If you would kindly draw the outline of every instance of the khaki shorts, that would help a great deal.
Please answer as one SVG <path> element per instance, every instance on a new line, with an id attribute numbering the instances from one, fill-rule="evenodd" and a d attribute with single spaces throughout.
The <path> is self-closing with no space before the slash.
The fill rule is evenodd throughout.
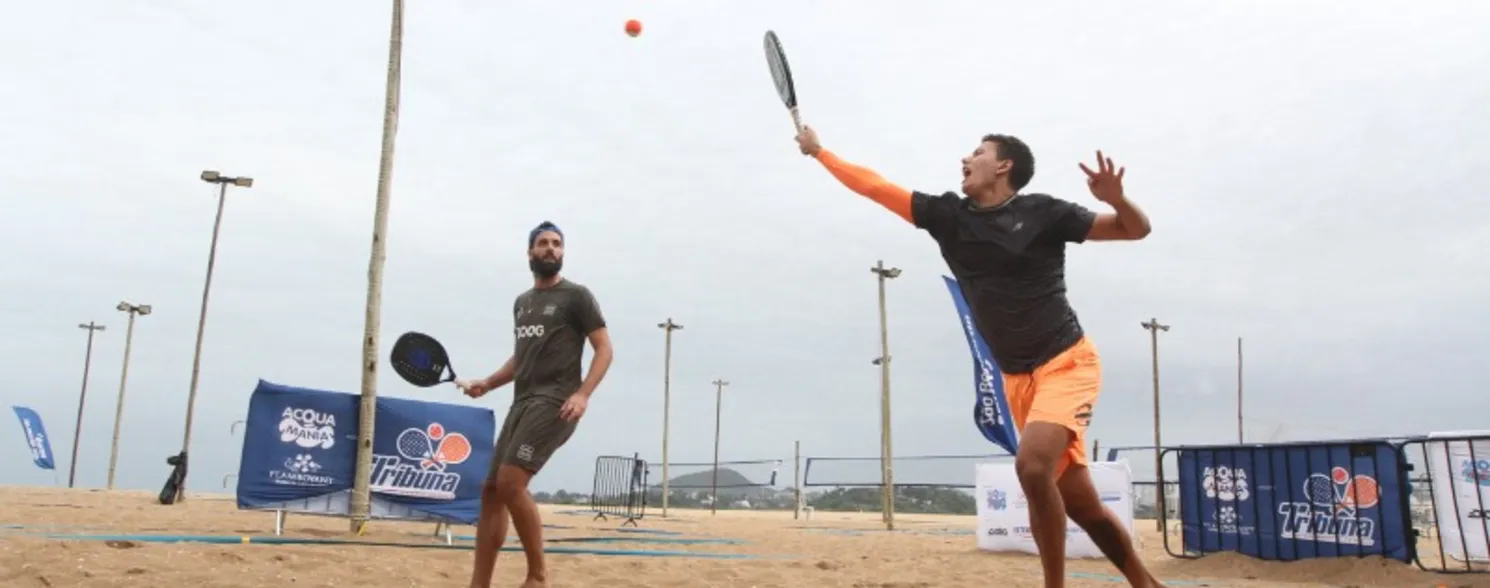
<path id="1" fill-rule="evenodd" d="M 1057 480 L 1072 465 L 1084 466 L 1089 462 L 1085 450 L 1085 436 L 1100 389 L 1101 379 L 1100 359 L 1094 346 L 1088 338 L 1084 337 L 1068 349 L 1028 374 L 1004 374 L 1005 391 L 1011 414 L 1021 433 L 1029 422 L 1045 422 L 1065 427 L 1073 433 L 1072 440 L 1056 467 Z"/>

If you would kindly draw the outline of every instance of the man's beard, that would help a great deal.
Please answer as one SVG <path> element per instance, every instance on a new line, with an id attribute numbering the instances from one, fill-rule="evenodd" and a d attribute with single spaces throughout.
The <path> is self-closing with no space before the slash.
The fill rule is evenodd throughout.
<path id="1" fill-rule="evenodd" d="M 562 259 L 556 259 L 552 260 L 536 257 L 530 257 L 529 266 L 534 276 L 543 279 L 548 279 L 557 275 L 562 268 Z"/>

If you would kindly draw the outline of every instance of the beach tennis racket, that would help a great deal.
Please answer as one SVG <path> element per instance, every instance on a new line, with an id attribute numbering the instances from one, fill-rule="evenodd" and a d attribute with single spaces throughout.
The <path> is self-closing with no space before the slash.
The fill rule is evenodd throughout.
<path id="1" fill-rule="evenodd" d="M 800 132 L 802 128 L 802 124 L 798 108 L 798 102 L 793 80 L 788 62 L 778 37 L 773 31 L 769 30 L 765 33 L 764 46 L 767 63 L 775 86 L 780 98 L 789 111 L 796 129 Z"/>
<path id="2" fill-rule="evenodd" d="M 423 333 L 410 331 L 403 334 L 395 342 L 390 353 L 390 362 L 395 372 L 408 382 L 419 387 L 429 387 L 448 382 L 454 381 L 456 377 L 445 349 L 436 339 Z"/>

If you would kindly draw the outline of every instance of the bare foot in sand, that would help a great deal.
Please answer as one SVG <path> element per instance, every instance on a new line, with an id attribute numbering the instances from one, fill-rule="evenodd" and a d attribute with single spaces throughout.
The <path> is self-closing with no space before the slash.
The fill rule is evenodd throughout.
<path id="1" fill-rule="evenodd" d="M 520 588 L 549 588 L 549 585 L 545 579 L 541 579 L 527 578 Z"/>

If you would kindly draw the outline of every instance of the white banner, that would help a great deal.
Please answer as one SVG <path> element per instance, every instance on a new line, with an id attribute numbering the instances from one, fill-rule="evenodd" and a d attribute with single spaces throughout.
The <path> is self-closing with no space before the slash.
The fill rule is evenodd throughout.
<path id="1" fill-rule="evenodd" d="M 978 525 L 978 548 L 985 551 L 1039 553 L 1029 529 L 1029 512 L 1025 497 L 1020 487 L 1013 462 L 977 463 L 976 470 L 976 490 Z M 1113 462 L 1095 462 L 1088 464 L 1091 476 L 1104 505 L 1116 513 L 1130 534 L 1134 534 L 1134 516 L 1130 468 L 1125 460 Z M 1068 519 L 1066 554 L 1067 558 L 1102 558 L 1102 554 L 1085 532 Z"/>
<path id="2" fill-rule="evenodd" d="M 1441 545 L 1448 556 L 1460 561 L 1470 560 L 1483 562 L 1490 559 L 1490 547 L 1487 543 L 1488 528 L 1486 511 L 1490 509 L 1490 441 L 1435 441 L 1434 438 L 1484 436 L 1490 432 L 1476 431 L 1472 432 L 1438 432 L 1428 434 L 1428 458 Z"/>

